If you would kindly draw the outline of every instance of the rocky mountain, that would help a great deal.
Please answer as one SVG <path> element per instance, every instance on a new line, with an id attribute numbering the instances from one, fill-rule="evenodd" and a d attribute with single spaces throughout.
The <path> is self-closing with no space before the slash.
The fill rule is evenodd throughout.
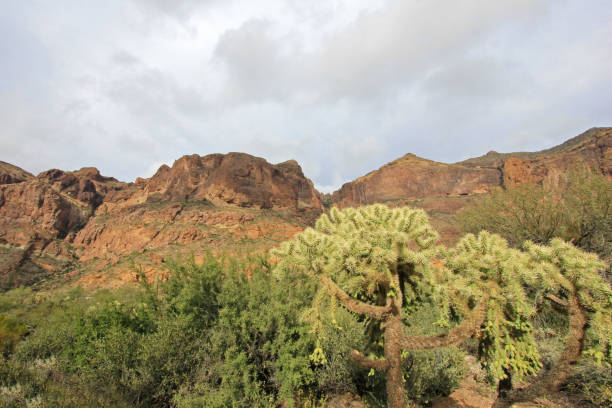
<path id="1" fill-rule="evenodd" d="M 494 168 L 481 168 L 441 163 L 420 158 L 412 154 L 406 155 L 385 165 L 379 169 L 344 185 L 337 191 L 332 194 L 332 203 L 341 207 L 408 199 L 431 196 L 465 195 L 488 192 L 492 186 L 499 185 L 502 179 L 499 171 Z"/>
<path id="2" fill-rule="evenodd" d="M 612 177 L 612 128 L 595 128 L 554 148 L 542 151 L 503 154 L 492 152 L 480 157 L 453 164 L 438 163 L 408 154 L 350 183 L 323 199 L 295 160 L 273 165 L 263 159 L 242 153 L 183 156 L 171 166 L 162 166 L 153 177 L 126 183 L 104 176 L 95 168 L 86 168 L 76 171 L 48 170 L 36 176 L 8 163 L 0 162 L 0 289 L 23 284 L 34 284 L 49 278 L 64 279 L 84 285 L 105 286 L 121 285 L 137 279 L 136 268 L 149 275 L 163 272 L 162 264 L 173 257 L 225 252 L 248 254 L 260 252 L 283 241 L 313 222 L 324 210 L 322 200 L 331 205 L 350 206 L 379 202 L 419 206 L 427 210 L 444 239 L 452 239 L 458 232 L 452 218 L 455 211 L 468 203 L 476 195 L 486 193 L 495 187 L 528 182 L 550 182 L 570 168 L 585 166 Z"/>
<path id="3" fill-rule="evenodd" d="M 528 182 L 535 183 L 552 181 L 561 174 L 572 168 L 587 167 L 612 177 L 612 128 L 594 128 L 556 147 L 538 152 L 499 153 L 490 152 L 483 156 L 452 164 L 439 163 L 408 154 L 383 166 L 379 169 L 344 185 L 331 195 L 331 205 L 346 206 L 354 206 L 378 202 L 388 202 L 412 200 L 428 197 L 448 197 L 467 196 L 488 192 L 491 188 Z"/>
<path id="4" fill-rule="evenodd" d="M 74 278 L 94 272 L 104 279 L 114 274 L 118 280 L 132 279 L 134 275 L 124 276 L 136 258 L 149 265 L 150 272 L 170 254 L 177 253 L 176 245 L 185 253 L 221 250 L 241 242 L 243 249 L 253 249 L 287 239 L 324 211 L 318 193 L 294 160 L 274 165 L 260 158 L 241 153 L 204 155 L 192 155 L 179 158 L 172 167 L 162 166 L 153 177 L 126 184 L 102 175 L 94 168 L 86 168 L 76 171 L 48 170 L 35 177 L 14 166 L 2 163 L 0 178 L 10 183 L 0 184 L 0 287 L 8 287 L 23 283 L 31 283 L 44 276 L 58 272 L 70 270 Z"/>

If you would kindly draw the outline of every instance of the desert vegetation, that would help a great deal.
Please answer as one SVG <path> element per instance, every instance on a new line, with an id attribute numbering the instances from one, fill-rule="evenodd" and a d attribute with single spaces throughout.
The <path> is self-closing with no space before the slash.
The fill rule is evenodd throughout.
<path id="1" fill-rule="evenodd" d="M 598 405 L 610 402 L 610 385 L 612 292 L 600 273 L 607 267 L 598 257 L 557 238 L 545 245 L 527 241 L 520 250 L 511 247 L 503 237 L 486 232 L 466 235 L 454 248 L 440 247 L 423 210 L 375 205 L 354 209 L 336 210 L 320 218 L 315 227 L 297 235 L 270 255 L 241 262 L 229 257 L 209 257 L 200 264 L 191 259 L 168 262 L 168 279 L 148 281 L 142 274 L 140 287 L 90 293 L 78 288 L 41 292 L 18 288 L 0 296 L 0 405 L 9 407 L 32 406 L 86 407 L 91 406 L 223 407 L 322 406 L 335 395 L 356 394 L 368 405 L 398 407 L 410 403 L 426 405 L 455 389 L 466 374 L 464 358 L 469 352 L 480 359 L 490 387 L 520 379 L 534 383 L 520 392 L 511 390 L 499 402 L 529 398 L 529 391 L 564 388 Z"/>
<path id="2" fill-rule="evenodd" d="M 609 260 L 612 253 L 612 183 L 609 178 L 601 174 L 583 170 L 575 170 L 560 176 L 555 182 L 535 184 L 521 184 L 496 189 L 489 195 L 484 196 L 460 212 L 458 217 L 463 230 L 474 233 L 485 230 L 499 234 L 515 247 L 519 247 L 527 240 L 540 244 L 547 244 L 554 238 L 560 238 L 586 251 L 597 253 L 601 258 Z"/>

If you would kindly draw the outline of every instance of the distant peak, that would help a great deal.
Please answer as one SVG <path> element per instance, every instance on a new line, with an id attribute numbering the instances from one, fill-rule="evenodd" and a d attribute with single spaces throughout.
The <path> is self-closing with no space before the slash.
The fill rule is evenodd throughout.
<path id="1" fill-rule="evenodd" d="M 95 167 L 84 167 L 79 170 L 74 172 L 74 174 L 88 177 L 93 178 L 97 178 L 101 176 L 100 171 Z"/>
<path id="2" fill-rule="evenodd" d="M 6 162 L 0 161 L 0 184 L 10 184 L 25 181 L 33 177 L 33 175 L 26 171 L 16 166 Z"/>
<path id="3" fill-rule="evenodd" d="M 284 168 L 291 168 L 302 171 L 301 170 L 301 167 L 297 161 L 292 159 L 276 164 L 275 166 L 281 167 Z"/>
<path id="4" fill-rule="evenodd" d="M 434 162 L 430 160 L 420 157 L 413 153 L 406 153 L 406 154 L 399 158 L 390 162 L 384 166 L 382 167 L 388 166 L 392 166 L 410 163 L 423 162 Z"/>

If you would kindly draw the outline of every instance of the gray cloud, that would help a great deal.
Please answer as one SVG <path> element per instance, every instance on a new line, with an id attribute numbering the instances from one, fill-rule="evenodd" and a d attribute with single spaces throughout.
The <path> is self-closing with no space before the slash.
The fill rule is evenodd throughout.
<path id="1" fill-rule="evenodd" d="M 126 180 L 151 175 L 161 163 L 171 163 L 182 154 L 245 151 L 277 162 L 296 158 L 319 188 L 329 191 L 410 151 L 433 160 L 452 162 L 489 151 L 532 150 L 552 146 L 593 126 L 609 125 L 612 90 L 612 5 L 606 2 L 504 0 L 495 2 L 468 1 L 339 0 L 322 5 L 302 0 L 230 1 L 110 1 L 96 7 L 66 0 L 58 4 L 34 8 L 20 2 L 10 2 L 0 19 L 0 151 L 3 159 L 35 172 L 52 167 L 71 169 L 94 164 L 106 174 Z"/>
<path id="2" fill-rule="evenodd" d="M 310 52 L 286 46 L 287 35 L 272 36 L 272 25 L 269 21 L 249 20 L 239 28 L 226 31 L 219 41 L 214 54 L 226 64 L 229 75 L 228 88 L 240 88 L 247 97 L 298 97 L 303 93 L 318 93 L 323 100 L 345 98 L 369 99 L 384 93 L 393 95 L 398 87 L 407 86 L 420 79 L 430 71 L 445 65 L 469 52 L 491 32 L 499 29 L 503 24 L 526 18 L 535 18 L 546 10 L 546 1 L 504 1 L 485 3 L 478 1 L 454 2 L 432 1 L 422 2 L 391 1 L 386 8 L 361 15 L 341 32 L 333 33 L 319 49 Z"/>

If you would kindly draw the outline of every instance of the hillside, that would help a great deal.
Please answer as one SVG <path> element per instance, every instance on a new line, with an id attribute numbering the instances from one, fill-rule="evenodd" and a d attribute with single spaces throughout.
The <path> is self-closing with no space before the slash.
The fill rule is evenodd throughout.
<path id="1" fill-rule="evenodd" d="M 151 275 L 164 269 L 161 264 L 169 258 L 184 255 L 226 251 L 250 253 L 260 251 L 290 237 L 318 216 L 322 210 L 319 195 L 295 161 L 272 165 L 263 159 L 240 153 L 231 153 L 226 155 L 186 156 L 177 160 L 172 167 L 162 166 L 153 177 L 127 184 L 102 175 L 94 167 L 75 171 L 50 170 L 15 183 L 0 185 L 0 287 L 7 288 L 23 284 L 44 284 L 46 280 L 58 277 L 88 285 L 116 286 L 135 280 L 134 264 L 140 265 Z"/>
<path id="2" fill-rule="evenodd" d="M 65 280 L 93 286 L 118 286 L 136 279 L 133 265 L 140 265 L 149 276 L 164 271 L 163 263 L 172 257 L 227 252 L 247 254 L 262 251 L 283 241 L 312 223 L 324 211 L 321 195 L 294 160 L 277 164 L 243 153 L 183 156 L 170 167 L 164 165 L 150 178 L 127 183 L 103 175 L 95 168 L 86 168 L 76 171 L 48 170 L 36 176 L 8 163 L 0 162 L 0 289 L 23 285 L 45 285 Z M 454 240 L 459 232 L 454 222 L 454 213 L 480 194 L 484 194 L 496 187 L 528 182 L 548 183 L 572 167 L 587 167 L 612 177 L 612 128 L 594 128 L 560 145 L 540 152 L 494 153 L 453 164 L 440 163 L 407 154 L 343 186 L 328 198 L 331 205 L 342 207 L 382 202 L 394 205 L 413 205 L 428 211 L 436 228 L 447 242 Z"/>

